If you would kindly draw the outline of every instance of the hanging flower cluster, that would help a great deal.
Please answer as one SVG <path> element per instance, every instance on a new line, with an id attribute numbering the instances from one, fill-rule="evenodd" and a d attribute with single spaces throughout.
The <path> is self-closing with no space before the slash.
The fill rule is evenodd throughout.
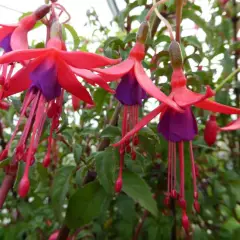
<path id="1" fill-rule="evenodd" d="M 51 151 L 53 143 L 53 134 L 58 130 L 60 117 L 62 112 L 64 91 L 70 92 L 74 110 L 79 109 L 81 100 L 93 108 L 94 103 L 88 90 L 77 80 L 78 75 L 91 85 L 97 85 L 109 92 L 115 94 L 115 98 L 122 104 L 122 139 L 112 146 L 119 147 L 120 162 L 118 175 L 115 185 L 115 191 L 120 192 L 123 184 L 122 175 L 124 167 L 125 154 L 130 152 L 132 160 L 136 160 L 136 148 L 139 142 L 138 132 L 154 118 L 160 114 L 160 118 L 157 128 L 158 133 L 162 135 L 168 143 L 168 180 L 165 204 L 169 207 L 171 199 L 177 200 L 182 212 L 182 225 L 187 233 L 189 229 L 189 222 L 187 212 L 187 204 L 185 196 L 185 176 L 185 166 L 186 158 L 183 149 L 187 146 L 190 158 L 193 186 L 194 209 L 199 213 L 200 209 L 198 198 L 196 174 L 196 169 L 194 161 L 193 141 L 198 133 L 197 122 L 192 109 L 196 107 L 213 112 L 206 126 L 204 137 L 208 145 L 212 145 L 216 140 L 217 132 L 235 130 L 240 128 L 240 119 L 235 120 L 225 127 L 218 127 L 215 114 L 240 114 L 240 109 L 223 105 L 210 99 L 216 94 L 208 85 L 204 94 L 194 92 L 187 88 L 187 79 L 184 73 L 184 65 L 180 45 L 171 35 L 171 43 L 169 47 L 169 52 L 172 69 L 171 84 L 171 91 L 169 96 L 159 89 L 147 75 L 142 65 L 145 55 L 145 44 L 149 30 L 149 17 L 156 5 L 151 9 L 144 22 L 140 25 L 135 44 L 132 48 L 127 59 L 121 62 L 117 59 L 112 59 L 92 53 L 79 51 L 68 51 L 66 47 L 62 36 L 60 16 L 65 12 L 70 20 L 70 16 L 65 9 L 54 0 L 50 5 L 43 5 L 30 15 L 21 19 L 19 23 L 11 26 L 0 24 L 0 46 L 4 51 L 0 59 L 1 76 L 0 81 L 0 107 L 7 110 L 8 106 L 1 100 L 14 94 L 26 91 L 18 122 L 12 136 L 0 155 L 0 161 L 12 156 L 11 166 L 15 166 L 20 161 L 25 161 L 25 170 L 19 185 L 18 192 L 21 197 L 25 197 L 30 189 L 29 173 L 30 167 L 35 161 L 35 156 L 46 119 L 50 119 L 51 125 L 48 140 L 48 147 L 43 162 L 44 167 L 48 167 L 51 161 Z M 28 49 L 27 34 L 40 19 L 47 26 L 47 38 L 45 48 L 35 49 Z M 159 101 L 159 106 L 139 121 L 139 110 L 142 106 L 142 102 L 151 96 Z M 27 120 L 14 152 L 10 154 L 11 146 L 26 115 Z M 120 79 L 120 82 L 115 90 L 111 89 L 107 83 Z M 17 62 L 22 68 L 13 74 Z M 180 181 L 178 185 L 177 172 L 178 161 Z"/>
<path id="2" fill-rule="evenodd" d="M 111 65 L 119 62 L 119 60 L 110 59 L 96 54 L 78 51 L 72 52 L 68 52 L 63 41 L 61 31 L 62 27 L 59 19 L 60 15 L 65 9 L 59 4 L 54 2 L 50 5 L 45 5 L 41 7 L 32 14 L 24 18 L 17 24 L 13 26 L 8 26 L 2 25 L 1 32 L 1 45 L 4 50 L 4 55 L 1 57 L 0 62 L 2 69 L 2 76 L 1 99 L 23 91 L 27 90 L 22 107 L 17 125 L 9 141 L 0 156 L 0 160 L 3 160 L 9 156 L 11 145 L 19 130 L 19 127 L 26 115 L 28 116 L 23 132 L 18 142 L 11 162 L 26 161 L 24 174 L 19 185 L 19 196 L 24 197 L 28 192 L 30 187 L 29 176 L 28 178 L 30 166 L 34 163 L 34 156 L 37 150 L 39 142 L 45 122 L 48 117 L 51 121 L 51 126 L 48 141 L 48 147 L 46 155 L 43 161 L 45 168 L 49 165 L 51 157 L 51 149 L 53 138 L 53 132 L 57 130 L 59 125 L 59 120 L 62 110 L 64 90 L 71 93 L 73 97 L 92 105 L 94 104 L 90 94 L 84 86 L 77 80 L 76 75 L 83 77 L 88 83 L 93 85 L 97 84 L 112 93 L 113 91 L 101 77 L 93 74 L 89 69 Z M 36 22 L 44 17 L 47 28 L 47 38 L 46 47 L 42 49 L 28 49 L 27 34 L 34 26 Z M 16 62 L 21 63 L 23 67 L 14 74 L 12 74 Z M 58 16 L 57 9 L 62 10 Z M 49 20 L 45 15 L 49 14 Z M 10 65 L 8 73 L 6 72 Z"/>

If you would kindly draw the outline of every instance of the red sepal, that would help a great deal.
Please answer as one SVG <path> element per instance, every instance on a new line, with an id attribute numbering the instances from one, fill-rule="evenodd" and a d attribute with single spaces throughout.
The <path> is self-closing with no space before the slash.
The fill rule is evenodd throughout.
<path id="1" fill-rule="evenodd" d="M 230 131 L 239 130 L 240 128 L 240 116 L 238 119 L 233 121 L 230 123 L 225 127 L 220 128 L 220 131 Z"/>
<path id="2" fill-rule="evenodd" d="M 133 68 L 134 64 L 134 60 L 132 59 L 126 59 L 126 60 L 116 65 L 109 68 L 101 69 L 100 68 L 94 69 L 93 70 L 97 72 L 102 76 L 105 81 L 112 81 L 116 80 L 120 78 L 127 73 Z"/>
<path id="3" fill-rule="evenodd" d="M 57 65 L 58 77 L 58 81 L 59 83 L 62 87 L 64 89 L 70 93 L 74 95 L 80 99 L 92 105 L 94 104 L 92 99 L 89 93 L 88 92 L 77 79 L 74 74 L 71 70 L 70 68 L 62 59 L 58 58 L 56 60 Z"/>
<path id="4" fill-rule="evenodd" d="M 207 92 L 203 95 L 198 93 L 195 93 L 183 86 L 184 87 L 179 87 L 175 88 L 172 90 L 173 98 L 175 101 L 179 106 L 184 108 L 185 107 L 193 105 L 204 100 L 213 96 L 214 94 L 214 93 L 208 85 L 206 91 Z"/>
<path id="5" fill-rule="evenodd" d="M 122 60 L 120 59 L 112 59 L 102 56 L 92 53 L 84 52 L 80 51 L 70 52 L 63 51 L 59 51 L 61 58 L 65 60 L 68 64 L 74 67 L 84 69 L 89 69 L 111 65 L 119 63 Z"/>
<path id="6" fill-rule="evenodd" d="M 232 107 L 227 106 L 207 99 L 204 100 L 198 103 L 194 104 L 196 107 L 201 108 L 205 110 L 206 110 L 217 113 L 230 114 L 240 114 L 240 109 Z"/>
<path id="7" fill-rule="evenodd" d="M 165 103 L 166 104 L 170 107 L 178 111 L 181 111 L 180 107 L 171 99 L 168 97 L 163 93 L 154 85 L 152 81 L 146 74 L 140 62 L 135 62 L 135 65 L 134 70 L 136 78 L 139 84 L 147 93 L 161 102 Z"/>

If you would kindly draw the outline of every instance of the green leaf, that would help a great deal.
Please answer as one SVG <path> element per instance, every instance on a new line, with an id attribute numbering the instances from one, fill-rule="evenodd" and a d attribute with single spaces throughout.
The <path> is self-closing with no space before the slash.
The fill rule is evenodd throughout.
<path id="1" fill-rule="evenodd" d="M 64 24 L 64 27 L 69 31 L 72 36 L 74 45 L 73 50 L 77 50 L 80 43 L 80 39 L 77 32 L 76 31 L 72 26 L 68 24 Z"/>
<path id="2" fill-rule="evenodd" d="M 118 127 L 110 125 L 111 126 L 108 126 L 101 132 L 100 137 L 103 137 L 114 138 L 118 136 L 121 136 L 121 129 Z"/>
<path id="3" fill-rule="evenodd" d="M 67 210 L 66 219 L 65 221 L 69 228 L 78 228 L 84 225 L 89 223 L 95 218 L 99 216 L 103 208 L 105 208 L 108 202 L 108 196 L 102 186 L 96 181 L 90 183 L 86 185 L 82 188 L 76 191 L 74 195 L 70 198 L 69 204 Z"/>
<path id="4" fill-rule="evenodd" d="M 115 174 L 116 164 L 116 160 L 114 150 L 111 148 L 109 148 L 102 152 L 100 152 L 95 156 L 96 162 L 96 169 L 97 173 L 100 183 L 104 188 L 106 191 L 106 192 L 111 194 L 113 193 L 114 185 Z"/>
<path id="5" fill-rule="evenodd" d="M 80 161 L 80 159 L 82 155 L 82 150 L 83 150 L 81 145 L 77 144 L 75 144 L 74 149 L 74 158 L 76 163 L 78 164 Z"/>
<path id="6" fill-rule="evenodd" d="M 156 202 L 153 198 L 152 194 L 148 185 L 147 184 L 141 177 L 134 173 L 130 172 L 124 172 L 123 175 L 123 191 L 129 196 L 137 202 L 143 207 L 150 212 L 155 216 L 158 216 L 158 211 Z"/>
<path id="7" fill-rule="evenodd" d="M 66 196 L 68 192 L 70 183 L 70 179 L 72 175 L 72 171 L 73 171 L 75 167 L 71 166 L 65 166 L 67 167 L 63 167 L 57 170 L 56 174 L 54 177 L 53 185 L 51 191 L 51 195 L 52 205 L 55 212 L 57 218 L 60 220 L 62 219 L 63 206 Z"/>

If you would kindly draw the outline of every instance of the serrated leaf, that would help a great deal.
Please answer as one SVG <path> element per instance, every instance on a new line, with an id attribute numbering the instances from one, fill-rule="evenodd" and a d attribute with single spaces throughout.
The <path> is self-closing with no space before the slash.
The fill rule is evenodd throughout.
<path id="1" fill-rule="evenodd" d="M 53 184 L 51 190 L 51 195 L 52 205 L 55 212 L 56 217 L 60 220 L 62 219 L 63 206 L 67 193 L 68 192 L 70 183 L 69 182 L 72 175 L 72 171 L 73 171 L 75 167 L 71 166 L 65 166 L 67 167 L 63 167 L 57 170 L 56 174 L 54 177 Z"/>
<path id="2" fill-rule="evenodd" d="M 130 172 L 124 172 L 123 175 L 123 191 L 129 196 L 137 202 L 143 207 L 155 216 L 158 216 L 158 211 L 156 202 L 153 198 L 152 194 L 148 185 L 147 184 L 141 177 L 134 173 Z"/>
<path id="3" fill-rule="evenodd" d="M 102 152 L 100 152 L 95 156 L 96 164 L 96 169 L 99 180 L 101 185 L 103 186 L 107 193 L 111 194 L 113 193 L 114 185 L 115 172 L 116 166 L 116 162 L 114 150 L 112 148 L 108 148 L 108 149 Z"/>
<path id="4" fill-rule="evenodd" d="M 72 196 L 69 201 L 69 204 L 67 210 L 66 219 L 65 221 L 68 227 L 73 228 L 78 228 L 82 226 L 91 222 L 94 218 L 98 217 L 102 210 L 102 209 L 106 207 L 108 200 L 108 196 L 102 186 L 96 181 L 90 183 L 86 185 L 82 188 L 76 191 Z"/>

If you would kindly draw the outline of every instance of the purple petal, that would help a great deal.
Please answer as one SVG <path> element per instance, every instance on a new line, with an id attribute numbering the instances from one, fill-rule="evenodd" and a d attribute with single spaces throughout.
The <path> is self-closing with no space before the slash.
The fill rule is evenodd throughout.
<path id="1" fill-rule="evenodd" d="M 0 48 L 3 48 L 5 53 L 12 51 L 12 49 L 10 43 L 12 33 L 10 33 L 10 34 L 3 38 L 0 42 Z"/>
<path id="2" fill-rule="evenodd" d="M 194 116 L 190 107 L 184 109 L 186 110 L 182 113 L 177 112 L 169 108 L 166 111 L 162 117 L 158 125 L 158 132 L 162 134 L 165 138 L 166 140 L 174 142 L 185 141 L 189 141 L 193 140 L 196 135 L 197 135 L 198 131 L 196 120 Z"/>
<path id="3" fill-rule="evenodd" d="M 147 96 L 146 92 L 142 89 L 138 83 L 134 74 L 134 71 L 130 71 L 130 72 L 124 75 L 116 90 L 116 92 L 115 96 L 122 104 L 131 106 L 134 105 L 141 105 L 142 101 L 142 100 L 147 98 Z"/>
<path id="4" fill-rule="evenodd" d="M 48 101 L 60 96 L 61 92 L 61 87 L 58 82 L 56 65 L 53 60 L 45 60 L 30 74 L 30 78 L 32 81 L 32 87 L 38 88 L 42 93 Z"/>

